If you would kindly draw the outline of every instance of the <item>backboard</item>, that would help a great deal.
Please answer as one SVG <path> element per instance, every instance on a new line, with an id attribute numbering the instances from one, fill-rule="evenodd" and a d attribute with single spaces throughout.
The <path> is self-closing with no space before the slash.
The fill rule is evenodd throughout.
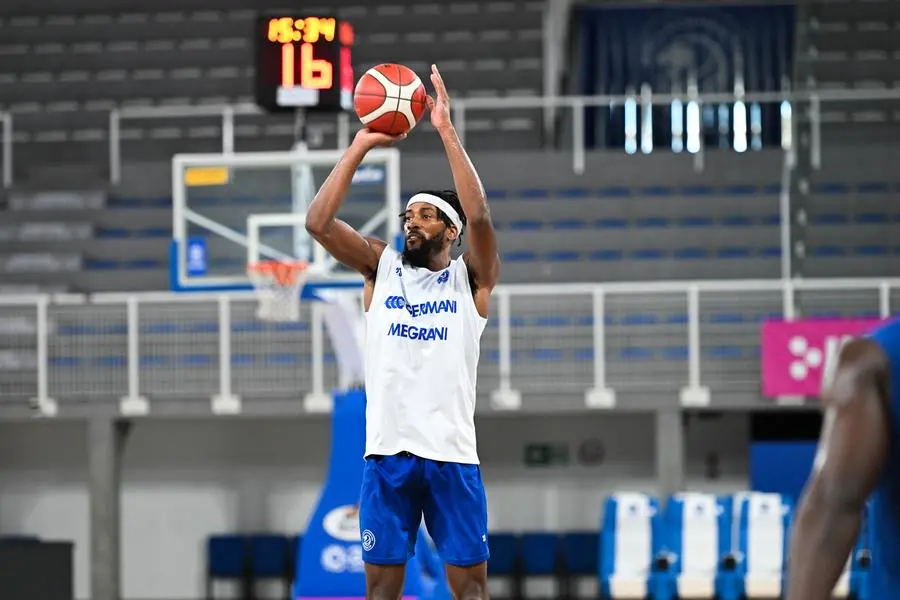
<path id="1" fill-rule="evenodd" d="M 252 290 L 252 285 L 246 273 L 248 262 L 269 259 L 297 259 L 310 262 L 312 273 L 303 295 L 320 288 L 361 287 L 362 278 L 334 261 L 306 232 L 304 224 L 306 208 L 344 152 L 338 150 L 314 151 L 300 147 L 288 152 L 176 155 L 173 159 L 172 177 L 173 199 L 173 238 L 170 257 L 171 289 L 177 292 L 196 292 Z M 369 153 L 353 178 L 353 182 L 338 216 L 363 233 L 395 243 L 400 233 L 400 193 L 399 152 L 395 149 L 377 149 Z"/>

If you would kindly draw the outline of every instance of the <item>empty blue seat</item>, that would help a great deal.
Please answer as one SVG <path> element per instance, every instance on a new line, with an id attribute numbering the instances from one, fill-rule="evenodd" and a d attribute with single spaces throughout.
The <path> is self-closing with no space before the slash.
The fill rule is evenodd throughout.
<path id="1" fill-rule="evenodd" d="M 594 221 L 594 227 L 602 229 L 623 229 L 628 227 L 628 223 L 627 220 L 620 218 L 602 218 Z"/>
<path id="2" fill-rule="evenodd" d="M 890 250 L 888 246 L 872 245 L 861 245 L 853 248 L 853 252 L 855 255 L 868 256 L 884 256 L 889 254 Z"/>
<path id="3" fill-rule="evenodd" d="M 851 193 L 851 188 L 848 184 L 832 182 L 830 183 L 824 183 L 813 185 L 813 192 L 817 194 L 830 195 L 845 195 Z"/>
<path id="4" fill-rule="evenodd" d="M 811 248 L 810 253 L 812 256 L 821 257 L 827 257 L 844 256 L 846 253 L 846 247 L 835 245 L 822 245 Z"/>
<path id="5" fill-rule="evenodd" d="M 682 218 L 678 221 L 678 225 L 682 227 L 709 227 L 713 225 L 713 220 L 708 217 L 704 217 L 694 216 L 692 217 L 686 217 Z"/>
<path id="6" fill-rule="evenodd" d="M 641 249 L 637 249 L 631 253 L 631 257 L 637 260 L 659 260 L 665 257 L 665 253 L 662 249 L 648 248 Z"/>
<path id="7" fill-rule="evenodd" d="M 550 194 L 549 190 L 545 189 L 537 188 L 530 188 L 528 189 L 523 189 L 518 192 L 518 196 L 523 199 L 544 199 L 549 198 Z"/>
<path id="8" fill-rule="evenodd" d="M 669 220 L 662 217 L 648 217 L 635 220 L 635 226 L 639 228 L 663 228 L 669 226 Z"/>
<path id="9" fill-rule="evenodd" d="M 268 578 L 288 579 L 291 568 L 290 557 L 290 541 L 285 535 L 265 534 L 257 534 L 250 537 L 250 551 L 251 573 L 254 579 Z"/>
<path id="10" fill-rule="evenodd" d="M 581 258 L 580 253 L 576 251 L 562 250 L 552 251 L 546 253 L 545 258 L 547 261 L 554 262 L 578 262 Z"/>
<path id="11" fill-rule="evenodd" d="M 722 193 L 726 195 L 739 196 L 748 196 L 757 194 L 760 192 L 760 188 L 753 185 L 746 184 L 742 185 L 732 185 L 726 186 L 722 189 Z"/>
<path id="12" fill-rule="evenodd" d="M 728 324 L 741 323 L 746 320 L 746 316 L 742 313 L 736 313 L 728 312 L 726 313 L 710 313 L 708 320 L 710 323 L 721 324 Z"/>
<path id="13" fill-rule="evenodd" d="M 564 534 L 561 541 L 563 568 L 568 575 L 596 575 L 599 570 L 599 550 L 600 538 L 598 532 L 570 532 Z"/>
<path id="14" fill-rule="evenodd" d="M 781 597 L 784 582 L 788 536 L 792 508 L 788 499 L 778 494 L 750 493 L 743 497 L 738 504 L 738 548 L 741 559 L 738 564 L 738 572 L 742 587 L 740 597 L 753 598 Z"/>
<path id="15" fill-rule="evenodd" d="M 723 226 L 732 227 L 749 227 L 754 225 L 754 220 L 750 217 L 738 215 L 723 217 L 721 221 Z"/>
<path id="16" fill-rule="evenodd" d="M 620 493 L 609 497 L 605 504 L 602 530 L 599 577 L 602 598 L 649 598 L 655 600 L 670 600 L 675 597 L 672 593 L 672 575 L 658 571 L 657 559 L 663 546 L 664 536 L 657 499 L 638 493 Z"/>
<path id="17" fill-rule="evenodd" d="M 881 224 L 891 222 L 888 213 L 861 213 L 856 215 L 854 219 L 857 223 L 864 224 Z"/>
<path id="18" fill-rule="evenodd" d="M 578 219 L 565 219 L 561 220 L 552 221 L 551 225 L 554 229 L 567 230 L 573 230 L 586 228 L 588 224 L 586 221 Z"/>
<path id="19" fill-rule="evenodd" d="M 504 261 L 515 262 L 531 262 L 537 260 L 537 254 L 532 251 L 515 251 L 513 252 L 506 253 L 502 256 Z"/>
<path id="20" fill-rule="evenodd" d="M 130 237 L 133 233 L 129 230 L 124 228 L 99 227 L 94 230 L 94 236 L 98 239 L 117 239 Z"/>
<path id="21" fill-rule="evenodd" d="M 643 196 L 654 197 L 674 196 L 677 192 L 675 188 L 667 186 L 649 186 L 641 188 L 640 187 L 639 194 Z"/>
<path id="22" fill-rule="evenodd" d="M 890 193 L 890 184 L 885 182 L 864 182 L 857 185 L 857 191 L 860 193 Z"/>
<path id="23" fill-rule="evenodd" d="M 717 257 L 724 259 L 730 259 L 747 258 L 751 256 L 752 252 L 750 248 L 744 247 L 724 247 L 717 250 Z"/>
<path id="24" fill-rule="evenodd" d="M 710 196 L 716 193 L 716 189 L 711 186 L 701 185 L 694 185 L 690 186 L 681 187 L 680 193 L 685 196 Z"/>
<path id="25" fill-rule="evenodd" d="M 600 197 L 611 198 L 623 198 L 632 196 L 630 188 L 618 186 L 613 186 L 611 187 L 603 187 L 598 190 L 598 194 Z"/>
<path id="26" fill-rule="evenodd" d="M 710 358 L 717 359 L 739 359 L 743 358 L 744 352 L 742 348 L 737 346 L 713 346 L 707 349 L 707 353 Z"/>
<path id="27" fill-rule="evenodd" d="M 528 576 L 547 576 L 556 574 L 559 566 L 560 544 L 560 538 L 554 533 L 545 533 L 526 533 L 522 535 L 521 543 L 522 553 L 523 575 Z"/>
<path id="28" fill-rule="evenodd" d="M 825 213 L 827 214 L 814 215 L 810 220 L 811 223 L 817 225 L 842 225 L 849 222 L 849 216 L 841 213 Z"/>
<path id="29" fill-rule="evenodd" d="M 510 230 L 537 230 L 543 228 L 543 223 L 538 220 L 529 219 L 527 220 L 519 220 L 513 221 L 508 223 Z"/>
<path id="30" fill-rule="evenodd" d="M 669 570 L 675 577 L 677 595 L 681 598 L 736 598 L 740 590 L 740 583 L 734 560 L 727 560 L 730 555 L 730 534 L 732 522 L 731 505 L 711 494 L 695 493 L 684 493 L 673 496 L 667 504 L 664 521 L 666 530 L 666 549 L 669 553 Z"/>
<path id="31" fill-rule="evenodd" d="M 589 256 L 590 260 L 595 261 L 618 261 L 623 259 L 623 254 L 622 250 L 607 249 L 603 250 L 597 250 L 590 253 Z"/>
<path id="32" fill-rule="evenodd" d="M 555 195 L 561 198 L 568 198 L 572 199 L 579 198 L 586 198 L 591 195 L 591 191 L 587 188 L 575 187 L 567 188 L 558 189 L 555 193 Z"/>
<path id="33" fill-rule="evenodd" d="M 708 258 L 709 256 L 709 251 L 704 248 L 683 248 L 677 250 L 673 253 L 673 257 L 678 260 L 694 260 Z"/>
<path id="34" fill-rule="evenodd" d="M 249 549 L 247 541 L 244 536 L 233 534 L 211 535 L 207 541 L 207 563 L 206 578 L 207 598 L 214 598 L 212 587 L 215 580 L 220 579 L 241 581 L 244 586 L 249 586 Z"/>
<path id="35" fill-rule="evenodd" d="M 521 576 L 522 566 L 520 540 L 514 533 L 491 533 L 489 537 L 490 555 L 488 562 L 488 577 L 500 577 L 508 580 L 513 588 L 510 595 L 514 598 L 521 598 Z"/>
<path id="36" fill-rule="evenodd" d="M 662 356 L 664 360 L 688 360 L 689 351 L 687 346 L 667 346 L 662 349 Z"/>
<path id="37" fill-rule="evenodd" d="M 653 325 L 659 323 L 659 315 L 652 313 L 631 313 L 623 316 L 620 321 L 621 325 L 637 326 L 644 325 Z"/>

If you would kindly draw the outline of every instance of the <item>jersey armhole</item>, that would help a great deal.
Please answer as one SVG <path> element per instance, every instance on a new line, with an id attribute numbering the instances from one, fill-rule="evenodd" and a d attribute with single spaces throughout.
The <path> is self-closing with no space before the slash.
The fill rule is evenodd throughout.
<path id="1" fill-rule="evenodd" d="M 476 318 L 483 322 L 487 322 L 488 318 L 483 316 L 479 313 L 475 304 L 475 299 L 474 295 L 475 289 L 472 285 L 472 280 L 464 256 L 460 256 L 457 260 L 458 266 L 456 267 L 457 271 L 457 275 L 465 287 L 466 293 L 472 306 L 473 312 Z"/>
<path id="2" fill-rule="evenodd" d="M 397 256 L 397 252 L 390 246 L 386 246 L 380 256 L 373 283 L 375 292 L 377 291 L 380 283 L 382 282 L 390 276 L 390 269 L 395 257 Z"/>

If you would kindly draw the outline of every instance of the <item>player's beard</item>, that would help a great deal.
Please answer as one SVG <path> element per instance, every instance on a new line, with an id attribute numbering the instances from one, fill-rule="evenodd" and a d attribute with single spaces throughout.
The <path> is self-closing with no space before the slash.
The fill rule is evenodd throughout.
<path id="1" fill-rule="evenodd" d="M 417 248 L 410 248 L 404 239 L 404 247 L 402 255 L 404 262 L 412 266 L 420 268 L 424 268 L 428 266 L 432 258 L 442 250 L 442 235 L 437 235 L 430 239 L 422 232 L 417 232 L 421 240 Z"/>

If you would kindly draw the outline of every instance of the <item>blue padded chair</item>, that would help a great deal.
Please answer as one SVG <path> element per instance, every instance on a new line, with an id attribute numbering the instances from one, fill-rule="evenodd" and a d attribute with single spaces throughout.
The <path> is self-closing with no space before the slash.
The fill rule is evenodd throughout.
<path id="1" fill-rule="evenodd" d="M 561 539 L 557 534 L 546 532 L 529 532 L 521 535 L 522 573 L 523 579 L 536 578 L 552 578 L 556 589 L 556 596 L 560 595 L 562 583 L 561 570 Z"/>
<path id="2" fill-rule="evenodd" d="M 674 495 L 667 504 L 665 516 L 665 548 L 670 554 L 670 570 L 675 578 L 675 586 L 678 597 L 728 598 L 735 597 L 740 590 L 736 568 L 737 564 L 730 550 L 731 504 L 710 494 L 692 493 Z"/>
<path id="3" fill-rule="evenodd" d="M 291 547 L 290 540 L 286 535 L 268 534 L 257 534 L 250 537 L 250 572 L 251 584 L 255 585 L 259 580 L 277 580 L 283 583 L 285 591 L 285 598 L 290 598 L 291 562 Z"/>
<path id="4" fill-rule="evenodd" d="M 755 493 L 744 495 L 740 500 L 738 536 L 738 547 L 741 559 L 738 568 L 742 585 L 742 596 L 748 599 L 780 597 L 784 586 L 784 579 L 792 509 L 790 501 L 779 494 Z"/>
<path id="5" fill-rule="evenodd" d="M 600 579 L 601 595 L 605 598 L 626 598 L 633 599 L 670 600 L 674 597 L 674 578 L 668 571 L 668 563 L 661 551 L 663 547 L 663 530 L 658 500 L 641 493 L 619 493 L 608 498 L 605 505 L 600 563 Z"/>
<path id="6" fill-rule="evenodd" d="M 214 599 L 214 581 L 219 580 L 239 581 L 242 589 L 241 597 L 246 597 L 250 587 L 250 561 L 249 544 L 244 536 L 236 534 L 222 534 L 210 536 L 207 541 L 206 599 L 210 600 Z"/>
<path id="7" fill-rule="evenodd" d="M 561 540 L 562 552 L 562 568 L 564 579 L 562 583 L 561 594 L 563 598 L 575 598 L 574 589 L 576 581 L 580 578 L 589 576 L 596 579 L 599 571 L 599 556 L 600 536 L 599 532 L 568 532 L 563 535 Z"/>
<path id="8" fill-rule="evenodd" d="M 488 563 L 488 578 L 501 578 L 507 581 L 509 585 L 509 593 L 511 598 L 522 598 L 522 561 L 520 540 L 517 535 L 510 533 L 489 533 L 489 539 L 490 557 Z"/>

